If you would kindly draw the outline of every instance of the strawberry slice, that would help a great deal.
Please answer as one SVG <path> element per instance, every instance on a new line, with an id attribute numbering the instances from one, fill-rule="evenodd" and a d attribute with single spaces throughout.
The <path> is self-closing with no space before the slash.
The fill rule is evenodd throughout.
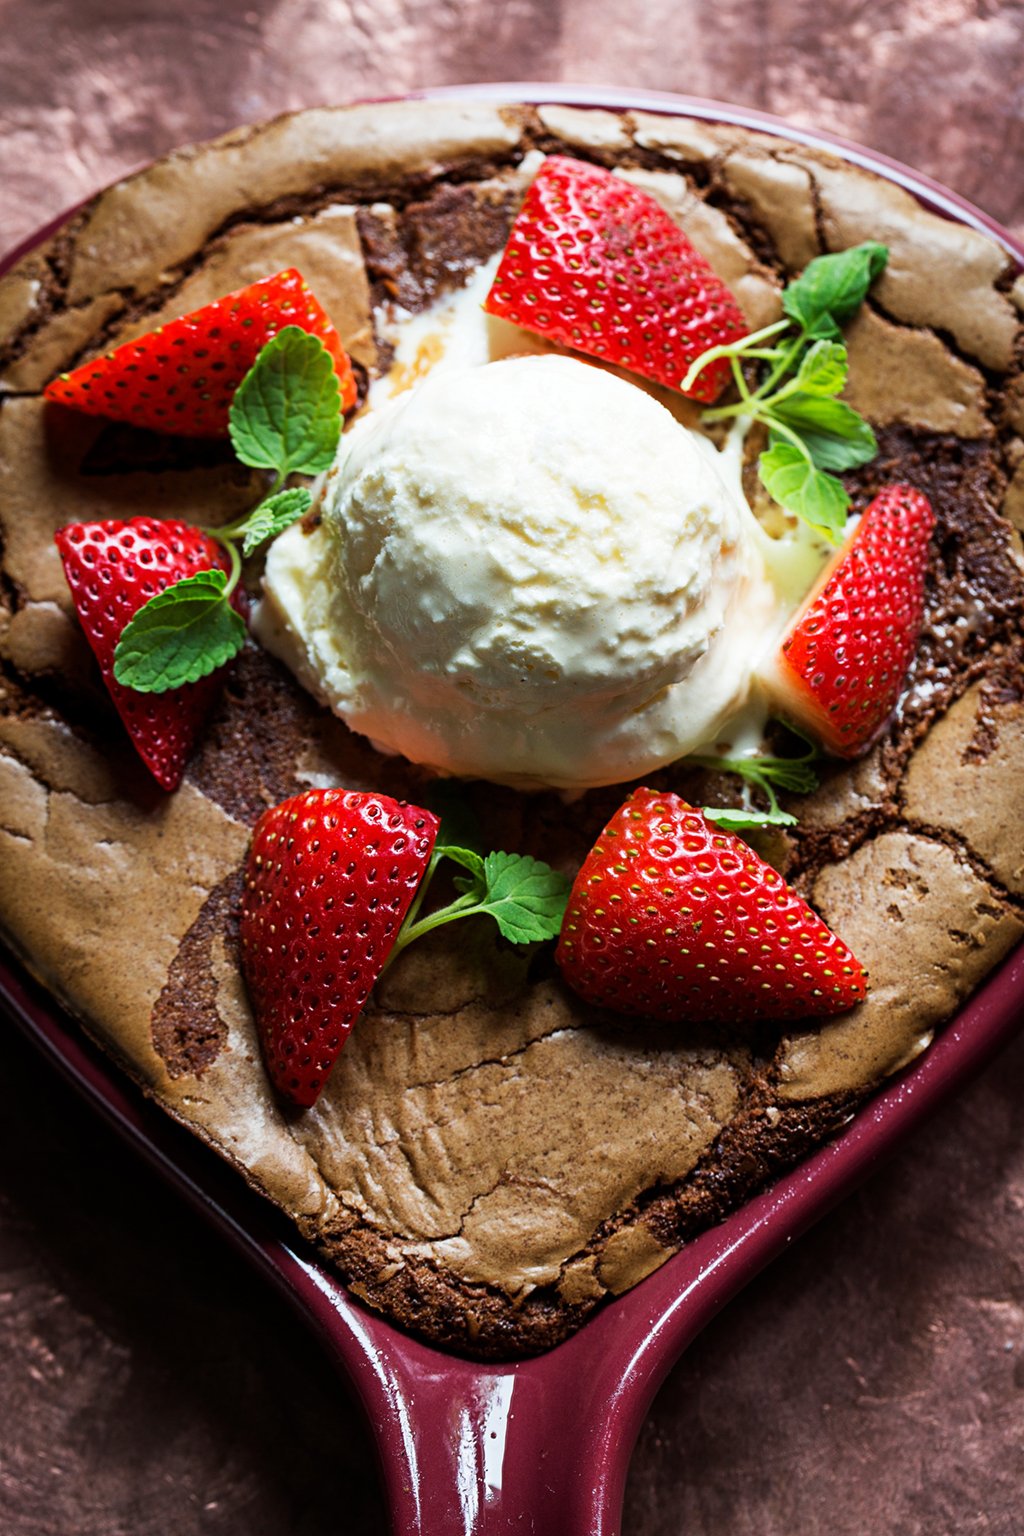
<path id="1" fill-rule="evenodd" d="M 432 813 L 382 795 L 326 788 L 302 793 L 264 812 L 255 827 L 247 865 L 241 923 L 242 965 L 271 1078 L 281 1094 L 306 1108 L 314 1103 L 389 954 L 430 859 L 440 822 Z"/>
<path id="2" fill-rule="evenodd" d="M 183 436 L 226 436 L 231 397 L 267 341 L 288 325 L 318 336 L 333 359 L 341 390 L 343 412 L 356 402 L 356 386 L 351 366 L 334 325 L 297 270 L 288 269 L 230 294 L 92 360 L 52 381 L 43 392 L 46 398 L 87 413 Z"/>
<path id="3" fill-rule="evenodd" d="M 699 1020 L 798 1019 L 841 1012 L 865 998 L 866 974 L 847 947 L 784 881 L 737 836 L 720 830 L 678 796 L 642 788 L 635 791 L 607 825 L 578 874 L 571 892 L 556 956 L 566 979 L 588 1002 L 617 1011 L 672 1021 Z"/>
<path id="4" fill-rule="evenodd" d="M 545 161 L 527 193 L 484 306 L 487 311 L 555 341 L 679 390 L 690 365 L 708 348 L 740 339 L 750 331 L 734 296 L 653 197 L 597 166 L 553 155 Z M 728 360 L 719 360 L 705 368 L 687 394 L 706 403 L 714 401 L 731 378 Z"/>
<path id="5" fill-rule="evenodd" d="M 880 734 L 897 703 L 922 626 L 929 539 L 936 520 L 926 496 L 907 485 L 886 486 L 868 506 L 852 538 L 819 581 L 789 627 L 779 653 L 764 679 L 783 715 L 814 736 L 831 753 L 848 759 L 862 754 Z"/>
<path id="6" fill-rule="evenodd" d="M 183 578 L 217 566 L 227 571 L 230 565 L 226 553 L 212 538 L 183 522 L 141 518 L 68 525 L 54 534 L 78 616 L 99 665 L 104 681 L 139 754 L 160 785 L 167 790 L 177 789 L 187 760 L 220 684 L 216 673 L 167 693 L 143 693 L 120 684 L 113 675 L 114 652 L 123 630 L 135 612 L 159 592 Z"/>

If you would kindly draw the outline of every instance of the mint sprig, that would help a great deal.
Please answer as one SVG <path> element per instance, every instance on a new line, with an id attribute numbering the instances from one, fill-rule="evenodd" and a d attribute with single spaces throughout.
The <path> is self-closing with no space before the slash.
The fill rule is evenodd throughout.
<path id="1" fill-rule="evenodd" d="M 703 807 L 703 814 L 724 830 L 741 831 L 766 827 L 795 825 L 798 819 L 780 808 L 776 792 L 776 787 L 800 794 L 812 793 L 820 783 L 814 764 L 822 755 L 814 744 L 804 738 L 806 750 L 798 756 L 784 757 L 767 754 L 741 758 L 693 756 L 685 760 L 688 764 L 710 770 L 735 774 L 744 781 L 745 791 L 757 790 L 768 799 L 768 810 L 760 811 L 752 804 L 749 793 L 745 793 L 746 804 L 741 807 Z"/>
<path id="2" fill-rule="evenodd" d="M 810 525 L 824 533 L 831 539 L 842 532 L 845 525 L 849 503 L 849 497 L 840 481 L 830 474 L 817 468 L 798 443 L 775 440 L 759 459 L 759 473 L 763 484 L 773 498 Z"/>
<path id="3" fill-rule="evenodd" d="M 332 358 L 318 338 L 294 326 L 285 327 L 263 347 L 232 399 L 229 429 L 237 457 L 248 466 L 276 471 L 277 477 L 269 495 L 251 511 L 229 525 L 203 530 L 227 550 L 232 564 L 228 575 L 216 568 L 179 581 L 164 589 L 137 611 L 121 635 L 114 653 L 114 677 L 135 691 L 161 693 L 198 680 L 230 660 L 245 644 L 246 626 L 230 602 L 241 575 L 241 561 L 305 514 L 313 500 L 307 487 L 283 487 L 290 473 L 315 474 L 328 467 L 335 457 L 342 427 L 340 391 Z"/>
<path id="4" fill-rule="evenodd" d="M 411 942 L 441 926 L 464 917 L 491 916 L 503 936 L 514 944 L 543 942 L 559 935 L 572 881 L 543 862 L 526 855 L 497 851 L 484 853 L 459 841 L 475 821 L 451 791 L 443 796 L 450 809 L 442 820 L 435 846 L 422 880 L 390 954 L 387 965 Z M 438 866 L 446 858 L 465 871 L 452 879 L 458 895 L 453 901 L 420 917 L 424 898 Z"/>
<path id="5" fill-rule="evenodd" d="M 813 259 L 798 279 L 788 286 L 783 295 L 783 309 L 809 337 L 831 339 L 841 337 L 840 322 L 851 317 L 864 300 L 872 283 L 884 270 L 889 254 L 886 246 L 877 242 L 865 242 L 846 250 Z"/>
<path id="6" fill-rule="evenodd" d="M 836 473 L 870 461 L 878 452 L 872 427 L 848 404 L 836 398 L 846 385 L 848 360 L 840 326 L 863 302 L 873 281 L 882 272 L 889 254 L 885 245 L 867 242 L 845 251 L 816 258 L 782 293 L 785 318 L 734 343 L 713 347 L 695 361 L 681 384 L 688 391 L 704 368 L 715 359 L 729 358 L 740 399 L 737 403 L 703 412 L 706 423 L 742 417 L 768 427 L 769 445 L 759 459 L 759 476 L 772 498 L 837 544 L 845 526 L 850 499 Z M 764 367 L 758 387 L 751 390 L 741 364 L 754 359 Z"/>
<path id="7" fill-rule="evenodd" d="M 262 544 L 276 536 L 305 514 L 312 502 L 311 492 L 303 486 L 284 490 L 270 496 L 249 514 L 241 528 L 243 557 L 248 557 Z"/>
<path id="8" fill-rule="evenodd" d="M 312 475 L 330 467 L 338 442 L 341 405 L 340 389 L 332 358 L 318 338 L 293 325 L 280 330 L 261 350 L 254 365 L 238 387 L 230 406 L 229 431 L 237 457 L 248 466 L 275 470 L 281 479 L 294 472 Z"/>
<path id="9" fill-rule="evenodd" d="M 176 688 L 210 673 L 231 658 L 244 643 L 246 630 L 240 615 L 225 600 L 228 577 L 220 567 L 196 573 L 157 594 L 136 612 L 122 633 L 115 652 L 114 673 L 117 680 L 140 691 L 160 692 Z"/>

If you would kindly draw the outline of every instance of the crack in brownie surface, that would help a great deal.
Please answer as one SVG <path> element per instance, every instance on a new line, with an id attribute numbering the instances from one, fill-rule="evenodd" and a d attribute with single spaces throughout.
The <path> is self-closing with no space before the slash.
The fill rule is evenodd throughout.
<path id="1" fill-rule="evenodd" d="M 685 216 L 749 304 L 768 314 L 787 275 L 823 248 L 863 237 L 874 182 L 818 153 L 741 130 L 634 114 L 623 119 L 622 146 L 608 148 L 580 110 L 480 112 L 471 127 L 438 116 L 418 135 L 411 108 L 378 109 L 383 138 L 361 171 L 343 114 L 312 114 L 182 156 L 84 210 L 25 271 L 39 285 L 4 356 L 0 514 L 5 540 L 0 652 L 9 687 L 0 721 L 0 773 L 6 802 L 2 923 L 21 954 L 157 1096 L 289 1212 L 365 1301 L 443 1346 L 495 1359 L 548 1347 L 840 1127 L 884 1075 L 912 1057 L 1023 931 L 1024 851 L 1010 809 L 1024 759 L 1019 539 L 1001 511 L 1020 456 L 1019 364 L 1006 347 L 1006 263 L 884 192 L 885 221 L 902 253 L 915 245 L 931 282 L 980 294 L 975 327 L 958 291 L 947 325 L 912 272 L 890 282 L 850 343 L 882 452 L 851 484 L 860 507 L 885 480 L 907 478 L 931 496 L 938 518 L 926 630 L 897 719 L 862 762 L 830 770 L 814 797 L 784 801 L 801 825 L 757 841 L 872 968 L 873 996 L 853 1013 L 807 1029 L 707 1032 L 598 1017 L 563 988 L 549 960 L 527 965 L 481 925 L 408 951 L 384 980 L 315 1110 L 296 1116 L 270 1097 L 236 962 L 233 897 L 249 827 L 265 807 L 306 786 L 338 782 L 418 800 L 427 780 L 421 769 L 381 755 L 313 703 L 275 661 L 250 647 L 238 660 L 184 785 L 170 803 L 150 790 L 128 758 L 73 620 L 50 535 L 70 518 L 144 511 L 211 522 L 233 517 L 255 485 L 203 449 L 171 449 L 22 399 L 66 363 L 260 275 L 252 263 L 303 268 L 365 372 L 387 365 L 373 310 L 386 297 L 417 311 L 501 247 L 524 183 L 516 164 L 537 147 L 619 164 Z M 476 784 L 469 792 L 494 842 L 574 870 L 629 786 L 593 791 L 575 803 Z M 164 266 L 158 261 L 154 209 L 191 185 L 197 201 Z M 730 784 L 681 764 L 646 781 L 721 804 Z M 283 141 L 315 144 L 330 173 L 281 168 Z M 253 177 L 248 207 L 231 200 L 222 167 L 241 156 Z M 105 891 L 116 872 L 133 886 L 110 934 Z M 121 270 L 116 252 L 138 210 L 143 242 Z M 914 359 L 915 389 L 900 388 L 899 358 Z M 102 282 L 91 240 L 112 262 Z"/>

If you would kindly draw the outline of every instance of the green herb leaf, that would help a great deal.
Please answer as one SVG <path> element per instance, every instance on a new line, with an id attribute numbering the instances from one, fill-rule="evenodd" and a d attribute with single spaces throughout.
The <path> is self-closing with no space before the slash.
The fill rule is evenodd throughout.
<path id="1" fill-rule="evenodd" d="M 263 542 L 276 536 L 305 514 L 312 502 L 312 496 L 306 488 L 294 488 L 278 492 L 259 504 L 248 517 L 241 530 L 243 536 L 242 555 L 248 558 Z"/>
<path id="2" fill-rule="evenodd" d="M 761 827 L 796 825 L 797 818 L 779 807 L 775 791 L 776 786 L 801 794 L 812 793 L 819 785 L 819 776 L 812 765 L 820 756 L 819 748 L 803 737 L 809 749 L 799 757 L 780 757 L 766 754 L 743 758 L 717 758 L 713 756 L 695 756 L 687 760 L 694 765 L 714 771 L 735 774 L 753 787 L 762 791 L 769 801 L 769 810 L 761 812 L 747 806 L 731 808 L 704 807 L 704 814 L 725 830 L 740 831 Z"/>
<path id="3" fill-rule="evenodd" d="M 808 742 L 808 751 L 798 757 L 782 757 L 766 754 L 740 758 L 705 756 L 693 756 L 685 761 L 694 765 L 713 771 L 731 773 L 757 786 L 776 785 L 800 793 L 810 793 L 819 786 L 819 777 L 812 764 L 819 759 L 821 754 L 816 746 Z"/>
<path id="4" fill-rule="evenodd" d="M 778 401 L 773 407 L 772 418 L 787 425 L 797 432 L 808 451 L 816 468 L 822 470 L 844 470 L 871 461 L 877 454 L 877 442 L 872 428 L 854 409 L 843 401 L 814 394 L 797 392 Z"/>
<path id="5" fill-rule="evenodd" d="M 821 779 L 808 758 L 791 759 L 768 757 L 753 759 L 753 769 L 747 776 L 755 783 L 770 783 L 798 794 L 809 794 L 818 788 Z M 737 765 L 731 770 L 742 774 L 744 770 Z"/>
<path id="6" fill-rule="evenodd" d="M 485 889 L 477 910 L 493 916 L 503 936 L 515 943 L 536 942 L 556 937 L 559 933 L 571 885 L 569 880 L 546 864 L 525 855 L 496 852 L 487 855 L 484 864 Z"/>
<path id="7" fill-rule="evenodd" d="M 846 384 L 848 359 L 839 324 L 863 302 L 872 281 L 885 268 L 887 247 L 872 241 L 847 250 L 814 259 L 783 294 L 783 308 L 797 334 L 778 337 L 779 323 L 737 343 L 708 350 L 690 369 L 684 387 L 715 357 L 728 355 L 735 360 L 747 352 L 766 362 L 766 376 L 753 392 L 741 386 L 739 401 L 704 412 L 701 419 L 708 422 L 747 417 L 769 428 L 769 449 L 760 457 L 760 477 L 771 496 L 836 543 L 846 521 L 849 496 L 832 474 L 871 461 L 877 454 L 877 442 L 869 424 L 850 406 L 837 398 Z"/>
<path id="8" fill-rule="evenodd" d="M 244 646 L 246 632 L 244 623 L 225 596 L 226 578 L 224 571 L 216 567 L 183 579 L 162 591 L 140 608 L 125 627 L 114 653 L 114 675 L 118 682 L 137 691 L 161 693 L 200 679 L 228 661 Z"/>
<path id="9" fill-rule="evenodd" d="M 315 474 L 331 466 L 342 430 L 340 389 L 331 357 L 318 338 L 292 325 L 281 330 L 262 350 L 236 391 L 230 409 L 229 433 L 237 456 L 246 465 L 276 470 L 281 477 L 294 472 Z"/>
<path id="10" fill-rule="evenodd" d="M 410 943 L 434 929 L 460 918 L 491 915 L 504 936 L 516 945 L 543 941 L 558 936 L 572 882 L 549 866 L 528 856 L 495 851 L 482 857 L 473 850 L 446 843 L 440 850 L 436 846 L 428 870 L 430 874 L 438 857 L 450 857 L 468 871 L 467 875 L 456 876 L 453 883 L 461 895 L 447 906 L 420 917 L 420 892 L 408 913 L 388 959 L 387 965 Z"/>
<path id="11" fill-rule="evenodd" d="M 849 317 L 863 301 L 872 283 L 884 268 L 888 257 L 888 248 L 876 242 L 866 242 L 848 250 L 816 258 L 809 263 L 800 277 L 784 290 L 782 300 L 785 313 L 798 323 L 812 339 L 835 339 L 841 335 L 838 322 Z"/>
<path id="12" fill-rule="evenodd" d="M 474 850 L 452 843 L 439 843 L 435 843 L 435 854 L 448 858 L 468 871 L 470 875 L 454 877 L 454 883 L 457 889 L 465 893 L 478 887 L 482 894 L 486 887 L 484 857 Z"/>
<path id="13" fill-rule="evenodd" d="M 839 394 L 845 385 L 848 371 L 847 350 L 845 346 L 833 341 L 818 341 L 811 346 L 801 360 L 796 378 L 800 390 L 809 395 L 832 396 Z"/>
<path id="14" fill-rule="evenodd" d="M 774 499 L 834 541 L 844 526 L 850 498 L 842 484 L 830 475 L 820 470 L 793 443 L 777 442 L 759 457 L 759 473 L 763 484 Z"/>
<path id="15" fill-rule="evenodd" d="M 773 826 L 789 826 L 797 824 L 797 818 L 777 807 L 765 812 L 741 808 L 703 807 L 703 814 L 723 830 L 739 832 Z"/>

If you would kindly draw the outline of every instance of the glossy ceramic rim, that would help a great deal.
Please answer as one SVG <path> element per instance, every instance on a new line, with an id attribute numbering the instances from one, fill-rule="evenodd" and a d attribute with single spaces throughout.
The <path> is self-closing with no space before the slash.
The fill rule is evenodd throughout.
<path id="1" fill-rule="evenodd" d="M 544 1482 L 547 1503 L 534 1506 L 534 1536 L 612 1536 L 617 1524 L 630 1453 L 646 1409 L 663 1376 L 704 1323 L 775 1255 L 862 1181 L 915 1128 L 982 1067 L 1019 1028 L 1024 994 L 1024 943 L 980 987 L 928 1051 L 860 1109 L 846 1130 L 716 1227 L 705 1232 L 624 1296 L 602 1307 L 574 1336 L 541 1356 L 508 1365 L 476 1364 L 424 1345 L 360 1306 L 299 1242 L 281 1213 L 251 1193 L 240 1178 L 190 1134 L 153 1107 L 42 990 L 0 959 L 0 1001 L 57 1066 L 131 1143 L 246 1253 L 312 1322 L 353 1381 L 375 1427 L 396 1528 L 406 1536 L 519 1531 L 523 1515 Z M 512 83 L 435 89 L 389 100 L 443 99 L 533 103 L 662 113 L 759 130 L 828 151 L 902 186 L 932 210 L 997 239 L 1024 268 L 1024 245 L 966 200 L 903 165 L 830 134 L 806 131 L 759 112 L 693 98 L 624 89 Z M 17 247 L 0 265 L 0 275 L 64 223 L 69 212 Z M 545 1463 L 552 1443 L 561 1453 Z"/>

